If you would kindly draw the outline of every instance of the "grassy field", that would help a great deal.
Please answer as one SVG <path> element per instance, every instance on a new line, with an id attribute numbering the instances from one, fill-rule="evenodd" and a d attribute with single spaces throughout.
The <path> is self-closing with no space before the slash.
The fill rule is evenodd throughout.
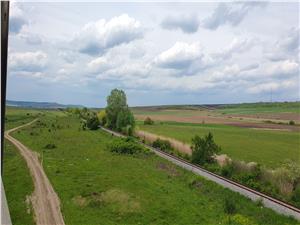
<path id="1" fill-rule="evenodd" d="M 169 122 L 165 122 L 163 123 L 158 123 L 150 126 L 139 123 L 138 128 L 152 133 L 176 139 L 186 143 L 191 143 L 191 139 L 197 134 L 202 136 L 208 133 L 209 131 L 213 133 L 216 141 L 222 148 L 222 152 L 233 158 L 249 162 L 252 161 L 257 162 L 269 167 L 274 168 L 280 166 L 287 159 L 293 160 L 300 163 L 299 147 L 300 145 L 300 133 L 296 132 L 276 131 L 271 131 L 240 128 L 236 127 L 223 125 L 196 124 Z"/>
<path id="2" fill-rule="evenodd" d="M 231 218 L 231 224 L 298 224 L 295 220 L 281 216 L 268 209 L 263 208 L 243 197 L 182 169 L 154 155 L 130 156 L 114 154 L 107 150 L 107 146 L 111 141 L 111 136 L 101 131 L 83 131 L 79 129 L 80 123 L 78 118 L 64 115 L 56 115 L 47 112 L 41 119 L 40 125 L 35 124 L 19 132 L 15 132 L 14 136 L 32 149 L 38 152 L 43 159 L 43 166 L 49 178 L 61 200 L 63 213 L 66 224 L 106 224 L 200 224 L 228 224 L 228 216 L 224 212 L 224 199 L 231 199 L 237 205 L 237 212 Z M 15 182 L 15 189 L 22 188 L 23 177 Z M 49 149 L 43 148 L 50 143 L 55 144 L 57 148 Z M 12 202 L 9 198 L 9 205 L 12 206 Z M 7 178 L 7 183 L 13 174 Z M 7 158 L 7 165 L 11 159 Z"/>
<path id="3" fill-rule="evenodd" d="M 215 111 L 227 114 L 247 114 L 268 113 L 287 113 L 285 112 L 294 113 L 298 113 L 300 116 L 300 102 L 288 102 L 284 103 L 248 103 L 232 105 L 225 105 L 221 107 L 217 110 Z"/>
<path id="4" fill-rule="evenodd" d="M 135 115 L 176 115 L 182 113 L 182 116 L 191 116 L 196 114 L 194 113 L 205 112 L 209 113 L 236 114 L 253 114 L 284 113 L 298 113 L 300 116 L 300 102 L 278 102 L 276 103 L 245 103 L 239 104 L 217 105 L 197 105 L 191 106 L 187 105 L 169 106 L 164 106 L 142 107 L 136 107 L 132 108 Z"/>
<path id="5" fill-rule="evenodd" d="M 29 122 L 38 117 L 43 117 L 46 113 L 47 115 L 48 116 L 62 116 L 65 114 L 61 111 L 55 110 L 48 110 L 44 109 L 38 110 L 40 109 L 22 108 L 10 107 L 6 107 L 5 127 L 5 130 L 7 130 L 21 125 Z"/>
<path id="6" fill-rule="evenodd" d="M 35 224 L 33 218 L 33 213 L 31 209 L 30 203 L 26 203 L 27 196 L 30 196 L 33 191 L 33 183 L 26 163 L 21 156 L 18 151 L 10 142 L 6 141 L 5 144 L 4 154 L 3 169 L 3 181 L 9 208 L 11 218 L 14 225 L 31 225 Z"/>

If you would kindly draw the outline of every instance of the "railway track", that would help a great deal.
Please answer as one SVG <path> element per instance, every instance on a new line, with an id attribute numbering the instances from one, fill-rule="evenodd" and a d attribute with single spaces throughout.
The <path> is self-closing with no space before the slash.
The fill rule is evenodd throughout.
<path id="1" fill-rule="evenodd" d="M 277 213 L 282 214 L 287 216 L 291 216 L 300 221 L 300 210 L 294 206 L 265 194 L 258 191 L 254 190 L 239 183 L 223 177 L 219 175 L 213 173 L 199 166 L 192 164 L 185 160 L 152 147 L 139 141 L 140 144 L 152 151 L 161 157 L 166 159 L 179 166 L 183 168 L 193 172 L 217 183 L 231 190 L 249 198 L 254 201 L 261 201 L 265 207 L 270 208 L 277 212 Z M 112 131 L 108 129 L 101 127 L 101 129 L 115 136 L 121 137 L 125 137 L 125 136 L 117 132 Z"/>

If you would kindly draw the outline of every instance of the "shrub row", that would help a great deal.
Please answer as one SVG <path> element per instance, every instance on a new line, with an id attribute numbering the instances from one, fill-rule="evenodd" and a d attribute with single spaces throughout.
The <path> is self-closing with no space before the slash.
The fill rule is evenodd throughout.
<path id="1" fill-rule="evenodd" d="M 135 142 L 132 138 L 114 138 L 108 147 L 111 152 L 113 152 L 121 154 L 135 154 L 139 153 L 146 152 L 145 148 L 144 148 L 139 144 Z"/>

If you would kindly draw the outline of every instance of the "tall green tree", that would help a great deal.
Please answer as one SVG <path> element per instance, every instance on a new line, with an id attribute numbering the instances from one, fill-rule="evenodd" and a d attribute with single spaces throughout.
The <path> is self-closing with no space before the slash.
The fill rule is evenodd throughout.
<path id="1" fill-rule="evenodd" d="M 134 125 L 135 127 L 135 122 L 134 117 L 127 104 L 126 94 L 123 90 L 113 89 L 107 99 L 107 106 L 105 110 L 106 112 L 106 121 L 107 125 L 109 128 L 117 130 L 130 135 L 133 133 Z"/>
<path id="2" fill-rule="evenodd" d="M 107 124 L 109 128 L 111 128 L 115 129 L 118 116 L 118 114 L 128 108 L 127 103 L 126 95 L 124 91 L 123 90 L 113 89 L 110 94 L 107 98 L 107 105 L 106 109 L 107 119 Z"/>

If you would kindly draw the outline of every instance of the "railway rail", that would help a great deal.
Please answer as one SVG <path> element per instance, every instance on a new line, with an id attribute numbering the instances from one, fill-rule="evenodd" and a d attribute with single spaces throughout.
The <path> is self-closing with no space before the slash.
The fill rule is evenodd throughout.
<path id="1" fill-rule="evenodd" d="M 249 198 L 254 201 L 261 201 L 265 207 L 270 208 L 277 212 L 277 213 L 282 214 L 287 216 L 291 216 L 300 221 L 300 210 L 294 206 L 280 200 L 272 197 L 268 195 L 252 189 L 241 184 L 213 173 L 199 166 L 193 164 L 183 159 L 167 153 L 158 149 L 148 145 L 139 141 L 140 144 L 152 151 L 161 157 L 166 159 L 179 166 L 190 171 L 194 172 L 194 173 L 204 177 L 217 183 L 220 185 Z M 101 129 L 115 136 L 122 137 L 127 137 L 119 133 L 102 127 Z"/>

